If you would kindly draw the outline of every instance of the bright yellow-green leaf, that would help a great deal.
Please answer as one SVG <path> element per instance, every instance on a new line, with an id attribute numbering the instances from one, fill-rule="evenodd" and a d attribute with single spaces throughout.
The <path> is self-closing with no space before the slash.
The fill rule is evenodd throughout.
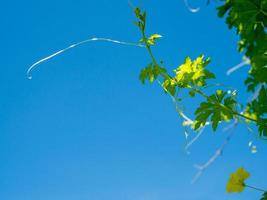
<path id="1" fill-rule="evenodd" d="M 156 40 L 157 40 L 162 37 L 162 36 L 158 34 L 154 34 L 150 36 L 147 41 L 150 45 L 154 45 Z"/>
<path id="2" fill-rule="evenodd" d="M 173 96 L 175 95 L 175 90 L 176 92 L 175 86 L 176 88 L 176 84 L 175 80 L 174 80 L 170 78 L 169 79 L 165 79 L 163 83 L 162 82 L 162 86 L 165 91 L 166 92 L 167 92 Z"/>
<path id="3" fill-rule="evenodd" d="M 245 183 L 244 182 L 250 175 L 250 173 L 245 170 L 245 169 L 241 167 L 236 172 L 231 174 L 226 187 L 227 192 L 231 193 L 234 192 L 241 192 L 243 191 L 245 187 Z"/>
<path id="4" fill-rule="evenodd" d="M 154 40 L 158 39 L 162 37 L 163 36 L 158 34 L 154 34 L 150 36 L 149 39 Z"/>
<path id="5" fill-rule="evenodd" d="M 179 86 L 184 87 L 186 87 L 190 85 L 202 86 L 206 85 L 206 79 L 214 78 L 214 76 L 212 73 L 205 69 L 206 65 L 208 64 L 210 60 L 209 59 L 203 60 L 204 56 L 205 55 L 201 55 L 192 61 L 189 57 L 186 57 L 186 58 L 183 64 L 178 67 L 174 72 L 176 73 L 175 78 Z"/>
<path id="6" fill-rule="evenodd" d="M 257 113 L 251 113 L 247 108 L 247 111 L 246 109 L 244 113 L 243 111 L 243 115 L 252 119 L 257 120 L 258 118 L 256 114 Z M 246 119 L 244 120 L 249 123 L 250 122 L 252 122 L 250 120 Z"/>

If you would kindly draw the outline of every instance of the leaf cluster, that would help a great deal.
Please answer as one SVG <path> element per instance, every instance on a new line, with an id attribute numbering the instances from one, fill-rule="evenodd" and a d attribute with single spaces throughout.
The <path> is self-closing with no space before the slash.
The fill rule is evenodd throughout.
<path id="1" fill-rule="evenodd" d="M 222 6 L 218 7 L 218 16 L 221 17 L 226 16 L 226 22 L 230 29 L 234 27 L 240 37 L 238 48 L 240 52 L 244 52 L 247 58 L 249 58 L 251 66 L 247 79 L 245 81 L 248 91 L 255 92 L 256 88 L 260 87 L 260 91 L 258 97 L 252 102 L 247 105 L 246 111 L 245 115 L 252 117 L 257 120 L 256 124 L 258 127 L 259 135 L 267 136 L 267 120 L 266 116 L 267 112 L 266 106 L 267 102 L 267 92 L 266 88 L 267 78 L 267 32 L 266 34 L 267 26 L 267 0 L 226 0 Z"/>
<path id="2" fill-rule="evenodd" d="M 171 94 L 173 97 L 176 93 L 176 89 L 179 88 L 185 88 L 190 89 L 189 94 L 192 97 L 194 97 L 196 92 L 195 93 L 194 88 L 197 88 L 202 87 L 207 85 L 207 80 L 215 78 L 215 76 L 213 73 L 206 69 L 206 67 L 210 62 L 210 58 L 204 59 L 204 55 L 201 55 L 194 60 L 193 59 L 192 61 L 190 57 L 186 57 L 184 63 L 179 66 L 175 69 L 173 70 L 174 74 L 174 76 L 166 75 L 163 82 L 162 86 L 164 90 Z"/>
<path id="3" fill-rule="evenodd" d="M 257 123 L 259 130 L 262 134 L 261 135 L 267 136 L 266 131 L 265 119 L 261 116 L 257 116 L 260 114 L 255 114 L 258 108 L 254 104 L 261 105 L 263 100 L 265 99 L 265 95 L 259 95 L 263 97 L 259 98 L 260 103 L 255 100 L 246 110 L 247 112 L 243 114 L 237 111 L 237 107 L 238 103 L 232 93 L 228 94 L 227 91 L 219 90 L 215 90 L 214 94 L 207 95 L 204 91 L 205 87 L 209 86 L 207 81 L 210 79 L 214 79 L 215 75 L 206 68 L 210 62 L 210 58 L 204 59 L 204 55 L 201 55 L 194 60 L 189 57 L 186 57 L 183 63 L 173 70 L 173 75 L 168 74 L 166 68 L 158 64 L 151 50 L 151 46 L 156 44 L 154 42 L 163 36 L 157 34 L 153 34 L 149 37 L 146 37 L 146 12 L 142 12 L 139 8 L 135 8 L 135 14 L 138 20 L 135 24 L 139 27 L 142 37 L 140 41 L 146 48 L 151 58 L 152 62 L 142 69 L 140 73 L 139 78 L 143 84 L 147 80 L 152 83 L 157 79 L 163 81 L 161 85 L 164 91 L 177 99 L 182 100 L 178 93 L 182 89 L 190 90 L 188 94 L 194 98 L 196 94 L 202 96 L 205 100 L 199 106 L 194 113 L 195 113 L 195 120 L 192 126 L 195 130 L 207 124 L 211 124 L 214 131 L 216 131 L 218 124 L 224 121 L 229 121 L 229 120 L 242 118 L 249 122 L 252 121 Z M 227 8 L 224 13 L 229 9 L 228 4 L 232 2 L 227 0 L 226 5 Z"/>
<path id="4" fill-rule="evenodd" d="M 206 80 L 215 78 L 215 75 L 205 68 L 210 62 L 210 57 L 205 60 L 203 60 L 204 56 L 205 55 L 201 55 L 193 61 L 189 58 L 191 57 L 186 57 L 184 63 L 174 70 L 175 74 L 175 80 L 178 86 L 182 88 L 192 87 L 197 86 L 203 86 L 207 85 Z"/>
<path id="5" fill-rule="evenodd" d="M 227 25 L 230 29 L 235 27 L 240 38 L 239 44 L 239 48 L 238 48 L 240 52 L 244 51 L 246 56 L 250 59 L 251 65 L 251 69 L 249 73 L 249 77 L 245 82 L 248 86 L 248 90 L 253 91 L 259 83 L 266 83 L 267 79 L 267 36 L 266 32 L 267 22 L 267 0 L 226 0 L 224 4 L 218 8 L 218 16 L 221 17 L 227 15 L 226 20 Z"/>

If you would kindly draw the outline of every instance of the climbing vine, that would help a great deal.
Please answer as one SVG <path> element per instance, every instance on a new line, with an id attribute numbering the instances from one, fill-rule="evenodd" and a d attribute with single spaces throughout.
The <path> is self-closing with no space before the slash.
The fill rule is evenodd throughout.
<path id="1" fill-rule="evenodd" d="M 183 110 L 178 108 L 177 110 L 181 117 L 185 120 L 184 125 L 189 125 L 192 129 L 196 131 L 209 124 L 215 132 L 220 123 L 232 121 L 234 125 L 240 122 L 246 123 L 249 126 L 256 126 L 258 130 L 258 137 L 264 140 L 267 138 L 267 89 L 266 85 L 267 79 L 267 36 L 266 32 L 267 24 L 267 0 L 226 0 L 222 6 L 218 7 L 218 16 L 222 17 L 226 16 L 226 23 L 230 28 L 235 28 L 240 38 L 238 45 L 238 50 L 246 55 L 246 60 L 251 66 L 247 78 L 244 82 L 247 88 L 248 92 L 254 92 L 254 97 L 248 102 L 244 104 L 237 101 L 237 95 L 236 91 L 229 91 L 216 88 L 211 94 L 206 93 L 206 88 L 212 86 L 209 82 L 210 79 L 216 79 L 215 75 L 207 68 L 212 60 L 201 55 L 195 59 L 188 57 L 185 58 L 184 62 L 171 72 L 167 71 L 162 62 L 158 62 L 152 51 L 152 47 L 156 45 L 157 40 L 162 36 L 158 34 L 153 34 L 147 37 L 146 26 L 146 12 L 139 9 L 135 8 L 134 12 L 137 19 L 135 23 L 139 29 L 141 34 L 140 44 L 145 46 L 150 57 L 151 61 L 147 66 L 141 70 L 139 78 L 142 83 L 148 81 L 152 83 L 156 81 L 160 84 L 164 91 L 170 95 L 174 101 L 183 101 L 180 91 L 187 91 L 189 96 L 193 98 L 197 95 L 201 96 L 203 100 L 196 109 L 194 113 L 196 119 L 192 120 L 187 118 Z M 251 175 L 241 167 L 237 172 L 232 174 L 227 185 L 227 192 L 241 192 L 247 187 L 264 192 L 262 200 L 267 199 L 267 191 L 256 188 L 243 183 Z M 217 155 L 210 159 L 203 168 L 213 162 Z M 225 140 L 228 142 L 230 137 Z"/>
<path id="2" fill-rule="evenodd" d="M 237 108 L 242 107 L 240 103 L 236 101 L 236 93 L 234 92 L 229 94 L 229 92 L 218 89 L 212 94 L 206 94 L 204 90 L 208 86 L 208 79 L 215 79 L 215 75 L 206 68 L 210 62 L 210 58 L 204 59 L 204 55 L 201 55 L 193 61 L 190 57 L 186 57 L 184 62 L 180 66 L 173 70 L 173 74 L 168 73 L 166 68 L 162 67 L 162 63 L 158 63 L 152 51 L 152 47 L 161 36 L 158 34 L 154 34 L 149 37 L 146 34 L 146 12 L 141 11 L 138 7 L 135 10 L 135 14 L 138 20 L 135 24 L 137 25 L 141 33 L 140 43 L 145 46 L 152 61 L 143 69 L 142 69 L 139 77 L 143 84 L 147 80 L 150 82 L 163 79 L 162 88 L 171 95 L 182 100 L 179 96 L 179 92 L 181 89 L 188 90 L 189 96 L 194 97 L 197 95 L 203 96 L 204 100 L 199 106 L 194 113 L 195 115 L 195 119 L 192 127 L 195 131 L 207 123 L 211 123 L 213 130 L 216 131 L 218 124 L 225 121 L 234 120 L 249 122 L 253 122 L 258 126 L 259 134 L 263 138 L 267 136 L 267 119 L 263 117 L 267 110 L 267 101 L 265 101 L 267 96 L 267 91 L 264 85 L 261 86 L 258 97 L 248 104 L 244 111 L 241 111 Z"/>
<path id="3" fill-rule="evenodd" d="M 250 64 L 250 69 L 247 77 L 244 81 L 247 91 L 254 93 L 253 97 L 250 101 L 243 103 L 237 101 L 237 93 L 235 90 L 221 89 L 220 84 L 211 84 L 211 79 L 216 80 L 216 76 L 208 68 L 211 62 L 211 58 L 201 55 L 194 59 L 187 57 L 184 60 L 177 68 L 170 72 L 165 68 L 162 61 L 158 62 L 157 58 L 153 54 L 152 48 L 157 45 L 158 40 L 162 37 L 159 33 L 148 35 L 146 29 L 146 12 L 137 7 L 133 10 L 137 19 L 135 23 L 139 30 L 141 37 L 139 43 L 133 43 L 123 42 L 106 38 L 91 38 L 74 44 L 40 60 L 30 66 L 27 72 L 28 79 L 32 79 L 31 71 L 38 65 L 68 50 L 88 42 L 99 41 L 111 42 L 124 45 L 131 45 L 146 48 L 151 61 L 140 72 L 139 78 L 142 83 L 148 82 L 152 83 L 155 82 L 159 83 L 165 93 L 169 94 L 175 104 L 176 110 L 183 119 L 183 126 L 189 127 L 193 130 L 201 134 L 205 126 L 211 125 L 213 131 L 217 131 L 218 126 L 226 122 L 233 122 L 225 129 L 231 129 L 241 122 L 249 126 L 256 126 L 258 131 L 258 137 L 263 140 L 267 140 L 267 35 L 267 0 L 226 0 L 217 8 L 219 17 L 226 17 L 226 23 L 230 29 L 234 28 L 239 36 L 238 48 L 239 52 L 243 52 L 245 56 L 245 64 Z M 266 190 L 257 188 L 246 184 L 245 181 L 250 175 L 244 168 L 240 168 L 234 173 L 232 173 L 226 187 L 227 192 L 241 192 L 246 188 L 251 188 L 263 192 L 262 200 L 267 200 L 267 194 Z M 198 95 L 203 99 L 194 112 L 194 119 L 191 119 L 185 114 L 183 109 L 177 106 L 177 102 L 184 102 L 180 92 L 187 92 L 190 97 L 194 98 Z M 230 140 L 233 132 L 226 137 L 225 141 L 210 159 L 205 164 L 197 166 L 198 172 L 195 179 L 221 154 L 225 146 Z M 197 12 L 199 9 L 191 9 L 192 12 Z M 237 69 L 237 68 L 229 70 L 229 73 Z M 212 88 L 207 92 L 207 87 Z M 187 145 L 193 144 L 194 140 Z M 244 65 L 242 63 L 238 68 Z"/>

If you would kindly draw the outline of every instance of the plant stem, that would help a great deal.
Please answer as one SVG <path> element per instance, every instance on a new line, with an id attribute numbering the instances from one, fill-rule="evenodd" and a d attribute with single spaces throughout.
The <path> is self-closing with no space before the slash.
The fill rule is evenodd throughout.
<path id="1" fill-rule="evenodd" d="M 146 31 L 142 30 L 142 36 L 145 43 L 146 49 L 147 49 L 150 56 L 154 65 L 157 66 L 158 66 L 157 62 L 153 54 L 150 46 L 147 41 L 146 34 L 145 36 L 145 32 Z"/>
<path id="2" fill-rule="evenodd" d="M 260 188 L 255 187 L 244 184 L 244 186 L 261 192 L 265 192 L 267 191 Z"/>

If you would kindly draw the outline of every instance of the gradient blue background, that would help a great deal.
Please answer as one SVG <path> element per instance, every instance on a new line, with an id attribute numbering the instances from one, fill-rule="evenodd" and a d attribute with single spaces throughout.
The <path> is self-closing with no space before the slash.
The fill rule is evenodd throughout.
<path id="1" fill-rule="evenodd" d="M 222 143 L 228 133 L 222 132 L 222 125 L 216 135 L 208 128 L 202 136 L 190 150 L 191 154 L 187 155 L 184 151 L 185 140 L 183 127 L 170 99 L 157 84 L 143 86 L 138 79 L 140 69 L 150 62 L 149 58 L 145 49 L 102 42 L 91 43 L 77 48 L 44 63 L 34 70 L 32 80 L 26 79 L 26 70 L 35 61 L 73 43 L 89 37 L 104 37 L 126 41 L 139 41 L 140 35 L 133 23 L 135 18 L 126 0 L 104 0 L 96 1 L 74 0 L 12 1 L 1 1 L 0 12 L 1 29 L 0 34 L 1 45 L 0 52 L 1 61 L 0 88 L 0 199 L 5 200 L 176 200 L 246 200 L 259 199 L 260 193 L 247 189 L 241 194 L 226 194 L 225 187 L 230 173 L 243 165 L 252 175 L 247 184 L 267 188 L 267 174 L 266 143 L 259 140 L 241 124 L 235 131 L 235 135 L 221 157 L 207 170 L 195 184 L 189 184 L 196 172 L 192 165 L 204 163 Z M 238 39 L 234 31 L 229 31 L 224 21 L 216 16 L 216 3 L 206 6 L 204 0 L 193 1 L 193 6 L 201 6 L 201 11 L 195 14 L 188 11 L 181 0 L 169 1 L 132 1 L 136 5 L 140 5 L 148 11 L 148 33 L 159 33 L 164 36 L 154 50 L 158 58 L 163 60 L 170 71 L 182 62 L 187 54 L 194 58 L 202 53 L 213 58 L 209 69 L 217 74 L 218 81 L 239 88 L 239 100 L 245 102 L 249 96 L 245 91 L 243 82 L 249 67 L 244 67 L 231 76 L 224 75 L 227 69 L 241 62 L 242 55 L 237 52 L 236 44 Z M 189 99 L 185 102 L 189 114 L 199 104 L 200 98 L 194 101 Z M 252 154 L 248 146 L 250 139 L 257 145 L 258 153 Z"/>

